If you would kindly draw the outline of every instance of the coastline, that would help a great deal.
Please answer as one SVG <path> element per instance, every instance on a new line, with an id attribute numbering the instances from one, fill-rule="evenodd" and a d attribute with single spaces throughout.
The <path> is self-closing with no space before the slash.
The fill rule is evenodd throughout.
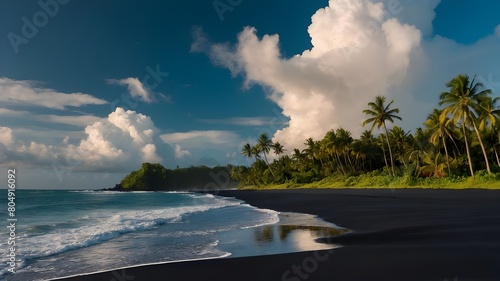
<path id="1" fill-rule="evenodd" d="M 354 233 L 330 239 L 323 242 L 338 243 L 345 246 L 337 249 L 265 256 L 217 259 L 135 267 L 117 271 L 60 279 L 58 280 L 110 280 L 119 276 L 133 277 L 125 280 L 156 280 L 168 276 L 175 280 L 365 280 L 500 280 L 500 272 L 497 268 L 497 263 L 500 258 L 500 243 L 497 238 L 500 234 L 500 192 L 484 190 L 390 190 L 343 190 L 305 189 L 298 190 L 238 191 L 219 191 L 217 195 L 234 197 L 254 206 L 284 212 L 297 212 L 317 215 L 326 221 L 354 230 Z"/>

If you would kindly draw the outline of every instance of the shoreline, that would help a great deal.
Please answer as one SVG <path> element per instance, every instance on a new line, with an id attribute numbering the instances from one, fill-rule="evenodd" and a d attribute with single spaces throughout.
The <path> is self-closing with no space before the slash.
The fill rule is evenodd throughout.
<path id="1" fill-rule="evenodd" d="M 500 257 L 500 224 L 500 192 L 492 190 L 422 190 L 418 189 L 398 190 L 383 189 L 379 190 L 296 189 L 290 190 L 242 191 L 238 190 L 220 191 L 216 195 L 238 198 L 253 206 L 283 212 L 293 212 L 313 214 L 326 221 L 353 230 L 354 233 L 327 239 L 331 243 L 338 243 L 345 246 L 337 249 L 251 257 L 229 258 L 182 262 L 173 264 L 151 265 L 70 278 L 58 280 L 110 280 L 123 273 L 135 278 L 127 280 L 155 280 L 169 276 L 175 280 L 330 280 L 335 277 L 341 280 L 455 280 L 500 280 L 500 271 L 496 268 Z"/>
<path id="2" fill-rule="evenodd" d="M 349 229 L 341 228 L 334 224 L 321 219 L 315 215 L 292 212 L 280 212 L 278 215 L 280 219 L 279 222 L 254 226 L 242 229 L 252 229 L 259 230 L 270 227 L 278 230 L 281 227 L 295 227 L 298 229 L 291 231 L 299 232 L 304 230 L 311 231 L 324 231 L 329 230 L 328 233 L 336 233 L 334 235 L 341 235 L 350 231 Z M 198 262 L 208 260 L 214 260 L 230 258 L 239 258 L 276 255 L 283 255 L 301 252 L 307 252 L 305 251 L 299 251 L 295 252 L 289 252 L 258 255 L 248 255 L 236 252 L 235 253 L 229 252 L 217 257 L 195 258 L 186 259 L 161 262 L 155 262 L 119 267 L 111 269 L 101 270 L 97 271 L 47 279 L 47 281 L 68 280 L 74 280 L 74 278 L 90 278 L 95 275 L 104 274 L 111 272 L 125 271 L 130 269 L 143 268 L 151 266 L 158 266 L 170 264 L 190 262 Z M 313 244 L 312 248 L 307 251 L 330 251 L 340 247 L 333 244 L 320 240 L 324 237 L 322 235 L 312 239 L 308 243 L 309 245 Z M 266 210 L 270 209 L 262 209 Z"/>

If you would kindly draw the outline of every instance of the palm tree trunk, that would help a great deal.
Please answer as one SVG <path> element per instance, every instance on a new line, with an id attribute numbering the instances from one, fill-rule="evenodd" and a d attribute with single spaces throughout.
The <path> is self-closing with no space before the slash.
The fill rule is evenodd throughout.
<path id="1" fill-rule="evenodd" d="M 444 135 L 441 135 L 443 144 L 444 146 L 446 157 L 447 164 L 448 168 L 448 175 L 451 175 L 451 172 L 450 165 L 448 152 L 445 140 Z"/>
<path id="2" fill-rule="evenodd" d="M 460 153 L 460 148 L 459 150 L 458 146 L 454 140 L 453 137 L 454 136 L 448 135 L 453 143 L 456 149 L 456 152 L 455 151 L 455 150 L 453 150 L 454 158 L 457 158 L 456 154 L 457 151 L 459 155 Z"/>
<path id="3" fill-rule="evenodd" d="M 417 158 L 416 156 L 417 160 L 416 168 L 417 172 L 417 176 L 419 176 L 420 172 L 420 164 L 419 166 L 420 162 L 420 152 L 417 152 Z"/>
<path id="4" fill-rule="evenodd" d="M 347 157 L 349 161 L 351 167 L 354 172 L 356 169 L 354 164 L 353 163 L 351 158 L 349 154 L 345 152 L 347 155 Z"/>
<path id="5" fill-rule="evenodd" d="M 264 150 L 263 152 L 265 159 L 267 165 L 269 170 L 271 173 L 274 179 L 276 179 L 276 177 L 273 172 L 270 166 L 266 156 L 266 152 Z"/>
<path id="6" fill-rule="evenodd" d="M 486 165 L 487 170 L 489 174 L 491 174 L 491 170 L 489 164 L 488 157 L 481 137 L 474 120 L 471 117 L 471 119 L 473 126 L 474 129 L 479 140 L 480 145 L 482 150 Z"/>
<path id="7" fill-rule="evenodd" d="M 497 162 L 497 165 L 500 166 L 500 160 L 497 149 L 495 148 L 497 147 L 493 147 L 494 149 L 495 154 Z"/>
<path id="8" fill-rule="evenodd" d="M 348 161 L 346 152 L 344 151 L 343 153 L 345 165 L 349 168 L 350 167 L 351 172 L 353 169 L 352 170 L 352 166 L 351 164 L 350 166 Z"/>
<path id="9" fill-rule="evenodd" d="M 465 125 L 465 119 L 462 124 L 463 131 L 464 135 L 464 141 L 466 146 L 466 150 L 468 161 L 469 166 L 472 178 L 473 176 L 474 178 L 474 172 L 473 170 L 471 158 L 469 149 L 467 137 Z"/>
<path id="10" fill-rule="evenodd" d="M 332 156 L 331 158 L 331 154 L 328 158 L 328 160 L 331 160 L 329 162 L 333 172 L 334 168 L 333 164 L 334 160 Z"/>
<path id="11" fill-rule="evenodd" d="M 384 145 L 385 144 L 381 143 L 382 144 L 382 148 L 384 159 L 384 161 L 388 170 L 389 170 L 389 166 L 388 164 L 386 155 Z"/>
<path id="12" fill-rule="evenodd" d="M 346 172 L 341 162 L 340 156 L 339 156 L 337 152 L 335 152 L 335 154 L 337 159 L 338 165 L 342 171 L 342 172 L 345 176 Z"/>
<path id="13" fill-rule="evenodd" d="M 384 127 L 386 134 L 386 138 L 389 150 L 390 157 L 391 163 L 391 165 L 393 176 L 395 176 L 394 164 L 392 150 L 390 145 L 388 132 L 385 122 L 384 123 Z"/>

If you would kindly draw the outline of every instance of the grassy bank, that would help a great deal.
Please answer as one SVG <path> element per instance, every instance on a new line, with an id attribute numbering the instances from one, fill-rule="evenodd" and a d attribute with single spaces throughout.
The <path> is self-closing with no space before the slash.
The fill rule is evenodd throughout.
<path id="1" fill-rule="evenodd" d="M 500 173 L 492 174 L 489 175 L 481 172 L 474 177 L 437 177 L 419 178 L 411 176 L 406 176 L 394 177 L 386 175 L 366 174 L 355 176 L 342 176 L 328 177 L 316 182 L 304 184 L 299 184 L 291 182 L 283 184 L 278 184 L 262 186 L 245 186 L 241 189 L 276 189 L 299 188 L 386 188 L 390 189 L 405 188 L 418 188 L 441 189 L 468 189 L 472 188 L 491 189 L 500 189 Z"/>

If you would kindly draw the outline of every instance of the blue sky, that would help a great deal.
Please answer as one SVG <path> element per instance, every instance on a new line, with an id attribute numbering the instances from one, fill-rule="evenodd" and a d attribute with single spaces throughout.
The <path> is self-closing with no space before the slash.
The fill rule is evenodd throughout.
<path id="1" fill-rule="evenodd" d="M 500 22 L 498 18 L 499 2 L 492 0 L 474 1 L 430 0 L 422 1 L 384 0 L 384 6 L 371 5 L 379 1 L 246 1 L 94 1 L 43 0 L 39 1 L 1 1 L 0 6 L 0 93 L 0 163 L 3 168 L 16 167 L 26 176 L 21 181 L 26 188 L 98 188 L 111 186 L 143 161 L 160 162 L 169 167 L 205 164 L 249 164 L 240 154 L 241 146 L 265 132 L 290 150 L 301 145 L 307 136 L 319 138 L 330 129 L 342 126 L 359 135 L 362 116 L 360 109 L 376 95 L 383 94 L 393 99 L 402 112 L 403 122 L 396 124 L 410 130 L 421 125 L 426 115 L 435 107 L 439 93 L 444 90 L 444 83 L 459 73 L 475 74 L 493 90 L 500 84 L 499 54 Z M 372 37 L 363 37 L 372 22 L 379 31 Z"/>

